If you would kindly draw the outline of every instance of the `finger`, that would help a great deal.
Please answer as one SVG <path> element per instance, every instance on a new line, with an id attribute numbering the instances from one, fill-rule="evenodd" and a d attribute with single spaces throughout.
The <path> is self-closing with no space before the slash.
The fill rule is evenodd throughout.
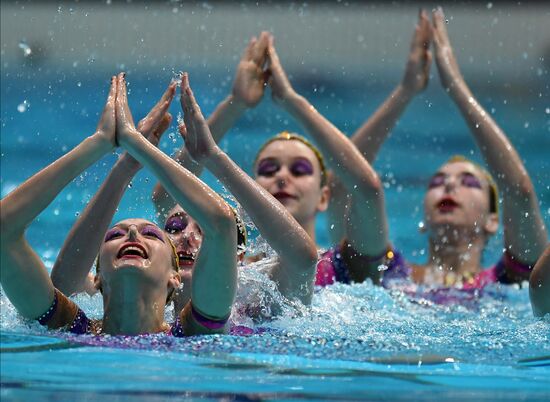
<path id="1" fill-rule="evenodd" d="M 125 118 L 123 105 L 124 101 L 124 98 L 122 94 L 122 89 L 121 82 L 123 74 L 124 73 L 119 73 L 116 79 L 117 84 L 116 95 L 116 103 L 115 101 L 116 106 L 115 110 L 116 116 L 116 122 L 117 126 L 122 125 Z"/>
<path id="2" fill-rule="evenodd" d="M 170 105 L 170 101 L 165 101 L 163 104 L 158 106 L 151 110 L 146 119 L 143 125 L 142 134 L 146 136 L 156 131 L 161 123 Z"/>
<path id="3" fill-rule="evenodd" d="M 256 42 L 256 38 L 254 37 L 252 37 L 249 42 L 242 55 L 241 60 L 242 61 L 247 61 L 252 59 L 252 50 Z"/>
<path id="4" fill-rule="evenodd" d="M 445 16 L 442 9 L 438 7 L 433 13 L 433 24 L 435 29 L 434 32 L 435 35 L 439 41 L 440 44 L 448 41 L 448 36 L 445 19 Z"/>
<path id="5" fill-rule="evenodd" d="M 170 113 L 165 113 L 162 117 L 162 118 L 156 129 L 154 131 L 152 136 L 150 140 L 154 145 L 158 145 L 162 136 L 166 131 L 170 125 L 172 120 L 172 117 Z"/>
<path id="6" fill-rule="evenodd" d="M 168 112 L 163 115 L 163 116 L 155 131 L 155 135 L 160 138 L 168 128 L 170 125 L 172 121 L 172 115 Z"/>
<path id="7" fill-rule="evenodd" d="M 159 101 L 154 107 L 159 106 L 166 102 L 169 102 L 169 105 L 173 99 L 175 95 L 177 85 L 177 81 L 171 81 L 164 93 Z"/>
<path id="8" fill-rule="evenodd" d="M 427 76 L 429 75 L 429 72 L 432 60 L 432 55 L 431 51 L 427 51 L 423 68 L 424 72 L 424 75 Z"/>
<path id="9" fill-rule="evenodd" d="M 182 123 L 178 125 L 178 130 L 180 134 L 180 135 L 185 142 L 187 135 L 187 131 L 186 124 L 184 123 Z"/>
<path id="10" fill-rule="evenodd" d="M 191 113 L 194 118 L 203 119 L 202 113 L 198 104 L 194 96 L 194 94 L 191 88 L 189 83 L 189 79 L 188 75 L 186 75 L 185 80 L 185 97 L 187 104 L 188 107 L 191 112 Z M 183 85 L 183 80 L 182 83 Z"/>
<path id="11" fill-rule="evenodd" d="M 259 39 L 253 47 L 252 52 L 252 59 L 254 63 L 261 67 L 265 64 L 267 48 L 269 44 L 270 35 L 267 31 L 263 31 L 260 35 Z"/>
<path id="12" fill-rule="evenodd" d="M 280 61 L 274 45 L 274 37 L 270 36 L 268 45 L 267 54 L 269 63 L 272 68 L 275 67 L 280 67 Z"/>

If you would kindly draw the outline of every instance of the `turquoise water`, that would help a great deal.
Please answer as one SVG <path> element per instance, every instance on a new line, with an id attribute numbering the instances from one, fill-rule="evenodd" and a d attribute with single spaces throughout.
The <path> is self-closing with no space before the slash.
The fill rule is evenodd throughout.
<path id="1" fill-rule="evenodd" d="M 20 319 L 2 293 L 1 298 L 1 397 L 14 400 L 92 400 L 100 398 L 158 400 L 189 398 L 241 400 L 350 399 L 550 399 L 550 320 L 532 318 L 526 287 L 494 287 L 469 306 L 438 306 L 420 298 L 412 300 L 398 291 L 387 291 L 367 283 L 350 286 L 338 285 L 317 292 L 311 309 L 289 305 L 282 316 L 263 325 L 267 332 L 249 337 L 216 336 L 175 339 L 159 335 L 134 338 L 114 337 L 74 337 L 50 331 Z M 29 176 L 92 134 L 106 94 L 109 72 L 2 70 L 1 119 L 2 123 L 1 190 L 3 196 Z M 458 152 L 480 158 L 457 111 L 437 86 L 433 85 L 410 106 L 397 129 L 382 151 L 375 165 L 385 181 L 392 240 L 412 261 L 422 261 L 427 240 L 417 233 L 426 178 L 447 157 Z M 546 224 L 550 216 L 548 102 L 534 90 L 514 97 L 485 88 L 475 93 L 512 139 L 533 178 Z M 295 77 L 296 87 L 338 126 L 350 135 L 389 92 L 397 77 L 385 77 L 366 83 L 362 77 L 349 77 L 335 81 L 321 78 Z M 50 268 L 69 228 L 102 181 L 114 159 L 112 155 L 75 180 L 29 229 L 29 239 Z M 299 130 L 288 117 L 272 106 L 268 97 L 261 106 L 247 114 L 223 142 L 224 149 L 248 171 L 256 150 L 266 137 L 283 129 Z M 135 120 L 144 115 L 160 94 L 173 73 L 147 74 L 129 71 L 130 100 Z M 191 82 L 206 115 L 226 96 L 231 73 L 191 71 Z M 144 170 L 133 181 L 114 220 L 130 216 L 154 217 L 149 198 L 154 179 Z M 243 271 L 237 306 L 245 302 L 247 285 L 270 287 L 262 275 L 254 269 Z M 77 296 L 76 301 L 93 317 L 101 316 L 100 297 Z M 484 263 L 493 264 L 502 250 L 501 233 L 488 246 Z M 181 144 L 173 126 L 160 145 L 169 154 Z M 318 238 L 321 246 L 329 246 L 324 218 L 319 219 Z M 235 316 L 236 324 L 254 325 L 245 317 Z M 204 180 L 224 192 L 208 174 Z M 176 116 L 179 106 L 175 102 L 170 111 Z"/>

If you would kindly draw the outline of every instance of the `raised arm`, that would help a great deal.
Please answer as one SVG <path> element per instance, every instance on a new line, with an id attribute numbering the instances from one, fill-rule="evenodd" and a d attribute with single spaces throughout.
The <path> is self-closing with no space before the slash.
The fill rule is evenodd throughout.
<path id="1" fill-rule="evenodd" d="M 548 243 L 547 235 L 532 182 L 518 154 L 505 134 L 491 117 L 476 100 L 467 85 L 459 69 L 448 35 L 443 11 L 439 9 L 433 13 L 433 37 L 436 61 L 442 85 L 459 109 L 468 126 L 489 169 L 499 187 L 502 200 L 505 248 L 513 257 L 526 264 L 534 265 Z M 527 278 L 511 278 L 515 280 L 522 280 Z"/>
<path id="2" fill-rule="evenodd" d="M 216 318 L 226 317 L 230 313 L 236 290 L 236 226 L 233 212 L 223 199 L 193 174 L 163 153 L 148 141 L 135 129 L 126 97 L 126 87 L 124 76 L 120 75 L 118 79 L 118 89 L 116 107 L 117 129 L 117 140 L 138 162 L 152 171 L 169 193 L 199 224 L 203 230 L 204 240 L 194 268 L 192 284 L 192 304 L 196 310 L 209 317 Z M 191 331 L 209 331 L 199 326 L 192 326 Z M 189 320 L 193 321 L 191 311 L 187 308 L 184 312 Z"/>
<path id="3" fill-rule="evenodd" d="M 31 319 L 35 319 L 46 312 L 54 300 L 54 287 L 43 262 L 25 239 L 25 230 L 35 219 L 75 177 L 115 147 L 115 110 L 116 82 L 113 76 L 107 102 L 95 133 L 86 139 L 75 148 L 53 163 L 30 178 L 7 196 L 0 202 L 1 230 L 1 259 L 0 270 L 1 284 L 9 299 L 22 316 Z"/>
<path id="4" fill-rule="evenodd" d="M 101 187 L 80 216 L 69 233 L 54 264 L 51 274 L 51 278 L 55 287 L 65 294 L 71 294 L 84 291 L 93 294 L 95 290 L 92 279 L 88 274 L 98 253 L 104 234 L 107 230 L 121 199 L 134 175 L 141 169 L 141 165 L 125 151 L 115 164 Z M 160 137 L 170 124 L 171 117 L 167 110 L 174 96 L 176 83 L 171 83 L 159 101 L 151 110 L 146 117 L 142 119 L 138 125 L 138 131 L 154 145 L 158 144 Z"/>
<path id="5" fill-rule="evenodd" d="M 216 108 L 207 121 L 212 136 L 217 144 L 228 131 L 232 128 L 247 108 L 253 108 L 260 102 L 263 96 L 266 82 L 264 69 L 266 49 L 268 42 L 268 32 L 262 32 L 259 38 L 252 38 L 244 52 L 238 65 L 231 94 L 226 97 Z M 152 198 L 158 213 L 163 219 L 175 205 L 174 201 L 167 193 L 159 182 L 154 189 Z M 199 177 L 204 167 L 192 159 L 184 145 L 173 158 L 180 164 Z"/>
<path id="6" fill-rule="evenodd" d="M 428 83 L 432 55 L 429 49 L 431 38 L 431 26 L 426 11 L 420 10 L 419 19 L 413 35 L 404 75 L 402 80 L 389 96 L 367 121 L 352 135 L 351 140 L 371 165 L 375 160 L 379 151 L 408 105 L 416 95 L 424 90 Z M 334 242 L 339 240 L 345 232 L 345 220 L 341 218 L 348 215 L 349 202 L 349 194 L 336 175 L 329 182 L 332 195 L 328 210 L 331 240 Z"/>
<path id="7" fill-rule="evenodd" d="M 271 38 L 268 50 L 269 69 L 271 74 L 270 84 L 275 101 L 279 104 L 297 120 L 315 140 L 326 158 L 330 167 L 352 197 L 351 207 L 346 225 L 346 242 L 344 253 L 353 281 L 360 282 L 370 277 L 377 282 L 380 274 L 376 268 L 367 267 L 361 259 L 357 258 L 358 254 L 369 256 L 377 256 L 384 253 L 388 246 L 387 226 L 382 185 L 377 175 L 368 162 L 348 138 L 317 111 L 306 99 L 295 92 L 290 83 L 281 65 Z"/>
<path id="8" fill-rule="evenodd" d="M 432 56 L 429 50 L 431 39 L 431 26 L 426 11 L 420 10 L 419 17 L 411 42 L 410 50 L 402 81 L 376 111 L 352 136 L 353 142 L 369 162 L 373 163 L 379 150 L 412 99 L 427 87 L 429 79 L 429 74 Z"/>
<path id="9" fill-rule="evenodd" d="M 290 298 L 297 298 L 308 305 L 311 301 L 317 254 L 316 247 L 305 231 L 285 208 L 276 199 L 238 167 L 215 143 L 203 118 L 199 107 L 188 84 L 187 76 L 182 81 L 182 107 L 186 116 L 184 132 L 186 145 L 194 158 L 205 165 L 231 192 L 245 209 L 262 235 L 279 256 L 279 264 L 271 273 L 273 280 L 277 283 L 281 293 Z"/>

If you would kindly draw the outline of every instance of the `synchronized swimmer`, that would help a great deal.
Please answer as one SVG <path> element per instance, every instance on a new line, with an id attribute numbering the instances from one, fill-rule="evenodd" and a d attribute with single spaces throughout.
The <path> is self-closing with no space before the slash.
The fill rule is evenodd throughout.
<path id="1" fill-rule="evenodd" d="M 6 295 L 22 316 L 53 328 L 64 328 L 74 333 L 139 334 L 163 332 L 177 336 L 228 332 L 240 266 L 253 260 L 245 256 L 246 230 L 235 210 L 198 178 L 206 167 L 231 192 L 278 257 L 268 273 L 282 296 L 309 306 L 316 286 L 369 281 L 387 287 L 419 284 L 441 289 L 479 290 L 491 283 L 518 283 L 530 279 L 530 294 L 534 315 L 550 314 L 550 247 L 533 186 L 519 156 L 508 139 L 474 97 L 461 74 L 449 40 L 442 10 L 435 10 L 431 23 L 426 12 L 420 12 L 403 80 L 367 122 L 349 139 L 294 89 L 283 68 L 270 33 L 265 32 L 250 41 L 238 65 L 231 95 L 221 102 L 206 121 L 190 87 L 187 73 L 181 76 L 181 104 L 185 121 L 178 126 L 186 145 L 171 159 L 156 147 L 172 120 L 168 110 L 178 88 L 174 81 L 145 118 L 135 128 L 127 100 L 125 74 L 113 77 L 106 105 L 95 133 L 62 157 L 30 178 L 1 201 L 1 282 Z M 487 165 L 488 171 L 464 157 L 453 156 L 430 178 L 424 200 L 425 228 L 429 238 L 428 262 L 411 265 L 391 244 L 382 183 L 371 163 L 409 102 L 428 85 L 432 46 L 442 86 L 462 113 Z M 118 146 L 125 150 L 68 235 L 49 276 L 44 264 L 25 239 L 25 230 L 73 178 Z M 255 178 L 251 178 L 216 145 L 247 109 L 257 106 L 269 85 L 274 102 L 302 125 L 310 139 L 285 131 L 268 140 L 258 151 L 254 164 Z M 164 230 L 144 219 L 128 219 L 109 227 L 128 183 L 143 165 L 158 178 L 152 197 Z M 481 256 L 487 241 L 497 230 L 502 208 L 505 250 L 501 259 L 489 269 L 481 269 Z M 104 311 L 103 320 L 91 320 L 66 294 L 102 292 Z M 319 255 L 315 237 L 316 214 L 328 209 L 333 247 Z M 175 303 L 173 324 L 164 322 L 165 306 Z M 440 291 L 432 294 L 435 302 L 448 302 Z M 254 316 L 255 305 L 245 310 Z M 96 275 L 89 272 L 95 261 Z"/>

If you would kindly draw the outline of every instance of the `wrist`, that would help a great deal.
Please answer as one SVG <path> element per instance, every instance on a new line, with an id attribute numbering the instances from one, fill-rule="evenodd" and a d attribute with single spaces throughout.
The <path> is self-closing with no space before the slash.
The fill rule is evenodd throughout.
<path id="1" fill-rule="evenodd" d="M 247 108 L 247 106 L 245 102 L 241 99 L 236 96 L 232 93 L 228 95 L 225 101 L 232 112 L 236 113 L 240 113 L 244 112 Z"/>
<path id="2" fill-rule="evenodd" d="M 140 163 L 134 158 L 129 154 L 125 151 L 119 158 L 115 165 L 117 166 L 115 167 L 122 169 L 128 173 L 133 174 L 140 170 L 142 167 Z"/>
<path id="3" fill-rule="evenodd" d="M 88 141 L 103 152 L 106 153 L 116 148 L 116 145 L 112 141 L 108 139 L 103 131 L 97 130 L 96 132 L 87 138 L 87 142 Z"/>
<path id="4" fill-rule="evenodd" d="M 417 93 L 414 89 L 407 86 L 406 86 L 403 82 L 398 85 L 393 94 L 394 98 L 399 101 L 403 103 L 407 103 L 411 101 Z"/>

